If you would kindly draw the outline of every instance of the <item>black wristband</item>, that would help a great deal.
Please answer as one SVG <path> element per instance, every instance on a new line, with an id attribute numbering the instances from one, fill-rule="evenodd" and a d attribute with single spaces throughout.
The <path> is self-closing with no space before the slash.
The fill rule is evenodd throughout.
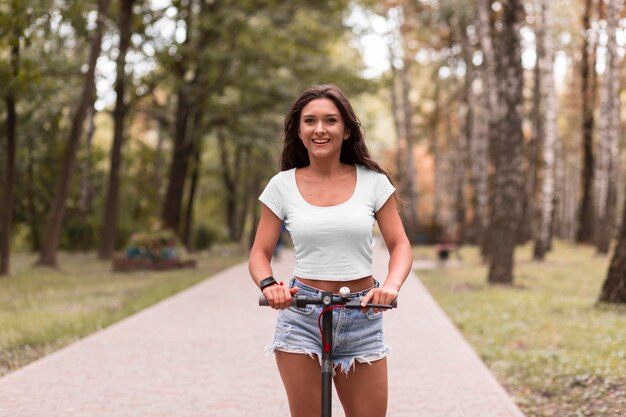
<path id="1" fill-rule="evenodd" d="M 260 290 L 263 291 L 263 289 L 264 289 L 270 286 L 277 284 L 277 282 L 272 275 L 260 281 L 259 286 Z"/>

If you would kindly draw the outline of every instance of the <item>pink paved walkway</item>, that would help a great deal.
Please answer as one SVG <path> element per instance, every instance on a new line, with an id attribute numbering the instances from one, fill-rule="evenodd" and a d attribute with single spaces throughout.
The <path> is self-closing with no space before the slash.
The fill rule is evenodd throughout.
<path id="1" fill-rule="evenodd" d="M 0 379 L 0 416 L 23 417 L 270 417 L 288 416 L 287 403 L 273 359 L 264 356 L 263 349 L 272 337 L 275 311 L 257 306 L 258 291 L 250 282 L 246 265 L 238 265 L 133 316 Z M 394 348 L 389 360 L 390 386 L 390 404 L 388 417 L 524 417 L 416 278 L 412 275 L 406 283 L 399 300 L 399 309 L 386 313 L 386 340 Z M 275 264 L 275 275 L 287 279 L 292 269 L 290 254 L 285 253 L 282 260 Z M 376 249 L 375 276 L 385 277 L 386 261 L 383 248 Z M 335 398 L 334 416 L 344 417 Z"/>

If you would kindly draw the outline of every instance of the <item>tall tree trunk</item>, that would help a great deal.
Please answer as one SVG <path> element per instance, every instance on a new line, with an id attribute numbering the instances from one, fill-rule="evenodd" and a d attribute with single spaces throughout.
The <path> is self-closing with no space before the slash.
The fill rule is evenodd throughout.
<path id="1" fill-rule="evenodd" d="M 31 250 L 36 253 L 40 247 L 41 237 L 39 215 L 37 209 L 37 191 L 35 186 L 36 182 L 35 165 L 36 167 L 35 154 L 35 144 L 37 140 L 30 135 L 27 139 L 27 150 L 26 173 L 27 181 L 26 194 L 29 226 L 31 238 Z"/>
<path id="2" fill-rule="evenodd" d="M 521 0 L 503 0 L 502 21 L 499 47 L 498 77 L 499 93 L 504 113 L 498 119 L 499 130 L 490 134 L 490 145 L 493 145 L 493 153 L 495 157 L 494 192 L 493 210 L 490 237 L 490 265 L 488 279 L 489 283 L 502 283 L 511 284 L 514 279 L 513 274 L 514 252 L 516 244 L 521 212 L 520 199 L 522 195 L 522 178 L 521 167 L 523 140 L 522 128 L 523 96 L 523 68 L 521 62 L 520 26 L 524 18 L 524 8 Z"/>
<path id="3" fill-rule="evenodd" d="M 170 166 L 169 178 L 168 185 L 163 207 L 162 217 L 164 227 L 168 228 L 178 233 L 180 225 L 182 200 L 187 174 L 189 159 L 193 149 L 193 143 L 192 139 L 188 137 L 189 124 L 191 109 L 188 97 L 188 85 L 182 85 L 179 90 L 177 96 L 177 107 L 174 140 L 174 149 Z"/>
<path id="4" fill-rule="evenodd" d="M 617 244 L 611 260 L 609 268 L 599 297 L 599 301 L 626 304 L 626 203 L 623 208 L 622 223 Z"/>
<path id="5" fill-rule="evenodd" d="M 454 156 L 455 162 L 454 166 L 455 176 L 455 202 L 454 229 L 448 233 L 453 239 L 461 241 L 464 235 L 466 214 L 466 197 L 465 192 L 466 180 L 466 168 L 468 156 L 468 138 L 466 129 L 467 125 L 469 109 L 466 96 L 459 112 L 459 116 L 463 121 L 463 127 L 460 131 L 457 140 L 457 145 Z"/>
<path id="6" fill-rule="evenodd" d="M 471 226 L 470 241 L 475 244 L 482 245 L 488 220 L 488 168 L 489 164 L 488 157 L 488 120 L 486 120 L 488 108 L 485 104 L 486 98 L 483 91 L 477 96 L 471 90 L 470 97 L 470 105 L 473 109 L 472 114 L 473 120 L 472 127 L 469 139 L 469 157 L 470 179 L 472 187 L 471 204 L 473 215 Z M 472 66 L 473 80 L 484 76 Z"/>
<path id="7" fill-rule="evenodd" d="M 86 215 L 91 209 L 91 205 L 93 194 L 91 181 L 92 159 L 91 155 L 93 138 L 95 131 L 95 119 L 97 112 L 93 106 L 88 113 L 88 126 L 85 138 L 85 154 L 81 170 L 80 195 L 78 208 L 81 215 Z"/>
<path id="8" fill-rule="evenodd" d="M 562 141 L 560 135 L 557 134 L 555 145 L 555 183 L 553 225 L 551 229 L 551 235 L 561 237 L 564 224 L 567 220 L 565 212 L 566 200 L 566 195 L 564 191 L 566 186 L 565 169 L 565 158 Z M 552 244 L 554 239 L 551 236 L 549 250 L 552 250 Z"/>
<path id="9" fill-rule="evenodd" d="M 443 198 L 445 192 L 443 160 L 442 144 L 440 128 L 441 124 L 441 80 L 435 78 L 434 107 L 431 123 L 432 139 L 431 149 L 430 151 L 433 157 L 434 171 L 434 194 L 433 198 L 434 202 L 433 213 L 433 223 L 437 230 L 442 226 L 442 209 L 444 205 Z M 433 237 L 439 241 L 439 235 Z M 437 71 L 435 71 L 434 77 L 436 77 Z"/>
<path id="10" fill-rule="evenodd" d="M 182 241 L 188 250 L 193 250 L 193 208 L 200 175 L 201 159 L 201 151 L 198 143 L 194 149 L 192 171 L 187 203 L 185 213 L 184 227 L 183 230 Z"/>
<path id="11" fill-rule="evenodd" d="M 459 153 L 458 157 L 459 165 L 457 165 L 458 173 L 456 215 L 456 222 L 459 230 L 455 230 L 456 238 L 461 240 L 465 240 L 469 228 L 471 231 L 471 225 L 466 224 L 467 207 L 466 188 L 466 177 L 471 179 L 471 145 L 474 140 L 475 129 L 474 125 L 475 119 L 475 103 L 473 91 L 473 83 L 475 75 L 474 66 L 472 62 L 472 52 L 467 35 L 467 31 L 465 22 L 459 22 L 457 26 L 461 42 L 462 54 L 466 69 L 461 98 L 461 105 L 459 117 L 463 125 L 460 131 Z"/>
<path id="12" fill-rule="evenodd" d="M 537 42 L 543 46 L 537 49 L 543 51 L 538 57 L 538 64 L 540 68 L 541 80 L 542 100 L 544 104 L 544 113 L 542 153 L 542 181 L 539 226 L 535 242 L 533 257 L 536 260 L 543 260 L 550 246 L 554 221 L 555 181 L 556 154 L 555 149 L 558 138 L 557 125 L 556 91 L 554 85 L 554 56 L 551 29 L 552 22 L 550 5 L 544 0 L 537 0 L 535 4 L 537 8 L 536 21 L 539 28 Z"/>
<path id="13" fill-rule="evenodd" d="M 396 157 L 395 161 L 396 169 L 396 179 L 397 185 L 401 188 L 405 177 L 403 160 L 405 136 L 403 129 L 402 119 L 400 109 L 399 100 L 397 92 L 398 88 L 398 71 L 395 65 L 395 61 L 394 44 L 389 45 L 390 65 L 392 76 L 390 90 L 391 110 L 394 123 L 394 127 L 396 135 Z"/>
<path id="14" fill-rule="evenodd" d="M 13 33 L 10 58 L 11 76 L 8 92 L 5 97 L 5 103 L 7 111 L 6 130 L 7 135 L 6 150 L 6 164 L 4 182 L 2 197 L 2 213 L 0 225 L 0 276 L 9 274 L 10 270 L 10 246 L 12 219 L 14 200 L 14 187 L 16 175 L 16 140 L 17 123 L 15 84 L 18 80 L 20 51 L 20 41 L 18 33 Z"/>
<path id="15" fill-rule="evenodd" d="M 57 266 L 57 254 L 61 233 L 66 204 L 75 167 L 77 153 L 87 111 L 93 103 L 95 90 L 94 77 L 97 60 L 100 54 L 105 22 L 111 0 L 98 0 L 98 11 L 97 24 L 93 38 L 91 42 L 88 69 L 85 75 L 81 92 L 72 121 L 67 145 L 52 207 L 45 224 L 38 264 L 49 266 Z"/>
<path id="16" fill-rule="evenodd" d="M 238 241 L 240 237 L 239 233 L 240 225 L 238 224 L 240 207 L 239 203 L 240 193 L 238 192 L 240 180 L 240 168 L 243 155 L 243 148 L 237 143 L 231 157 L 225 137 L 222 132 L 218 132 L 218 146 L 220 154 L 222 174 L 222 179 L 225 189 L 228 190 L 225 197 L 226 200 L 225 211 L 227 222 L 228 236 L 231 241 Z"/>
<path id="17" fill-rule="evenodd" d="M 163 154 L 165 138 L 164 132 L 168 129 L 167 119 L 158 110 L 155 118 L 157 123 L 157 145 L 155 150 L 154 167 L 154 179 L 155 201 L 155 206 L 161 206 L 163 195 L 162 189 L 163 177 Z"/>
<path id="18" fill-rule="evenodd" d="M 596 92 L 595 85 L 596 74 L 595 67 L 596 56 L 595 49 L 596 45 L 591 28 L 591 15 L 595 0 L 586 0 L 583 18 L 583 28 L 584 32 L 582 50 L 581 72 L 582 106 L 582 163 L 583 167 L 581 180 L 582 192 L 582 197 L 579 214 L 579 224 L 577 236 L 577 241 L 590 243 L 593 235 L 594 212 L 593 207 L 594 200 L 593 193 L 595 164 L 593 150 L 594 112 Z"/>
<path id="19" fill-rule="evenodd" d="M 193 138 L 187 133 L 193 130 L 191 121 L 193 117 L 192 100 L 191 96 L 194 90 L 194 81 L 197 80 L 197 75 L 192 82 L 184 81 L 188 75 L 188 56 L 183 56 L 177 63 L 176 71 L 180 82 L 177 93 L 177 104 L 174 131 L 174 147 L 170 165 L 168 185 L 163 205 L 162 216 L 163 226 L 180 235 L 182 200 L 186 182 L 189 159 L 193 151 Z M 180 15 L 185 18 L 186 37 L 182 46 L 189 46 L 192 40 L 194 19 L 194 12 L 190 1 L 181 5 Z"/>
<path id="20" fill-rule="evenodd" d="M 418 195 L 416 187 L 417 175 L 414 160 L 414 146 L 415 138 L 413 126 L 413 108 L 410 99 L 411 84 L 410 81 L 410 58 L 405 57 L 403 66 L 401 70 L 401 74 L 402 96 L 401 94 L 406 145 L 406 152 L 403 185 L 401 195 L 404 200 L 402 208 L 403 220 L 409 240 L 414 243 L 417 242 L 419 226 L 417 214 L 418 202 Z"/>
<path id="21" fill-rule="evenodd" d="M 487 150 L 488 159 L 493 163 L 494 144 L 498 140 L 499 134 L 499 121 L 501 117 L 500 113 L 502 112 L 498 90 L 497 68 L 496 55 L 494 50 L 490 17 L 491 10 L 491 0 L 476 0 L 477 22 L 480 44 L 484 59 L 483 84 L 485 90 L 484 95 L 486 103 L 488 125 L 487 134 L 488 141 Z M 492 237 L 493 228 L 490 224 L 493 222 L 494 180 L 494 172 L 488 168 L 487 193 L 488 198 L 485 231 L 482 238 L 481 251 L 484 259 L 488 261 L 491 257 Z"/>
<path id="22" fill-rule="evenodd" d="M 134 0 L 119 0 L 120 5 L 119 18 L 120 39 L 119 44 L 119 53 L 116 64 L 117 68 L 115 87 L 116 97 L 116 103 L 114 111 L 114 135 L 111 153 L 111 161 L 108 186 L 101 228 L 101 240 L 99 250 L 99 259 L 110 259 L 115 249 L 120 181 L 120 170 L 124 140 L 125 121 L 128 108 L 125 97 L 126 87 L 126 76 L 125 72 L 126 58 L 132 32 L 132 9 Z"/>
<path id="23" fill-rule="evenodd" d="M 524 198 L 522 204 L 522 221 L 520 225 L 519 236 L 518 238 L 520 243 L 524 243 L 529 240 L 534 239 L 536 234 L 537 200 L 536 192 L 538 188 L 538 165 L 539 151 L 542 138 L 543 125 L 541 91 L 541 72 L 539 62 L 541 57 L 544 53 L 542 44 L 537 41 L 537 59 L 535 67 L 533 71 L 534 78 L 531 117 L 531 136 L 526 146 L 525 150 L 526 172 L 524 176 L 525 180 L 524 189 Z M 535 38 L 539 38 L 538 32 Z"/>
<path id="24" fill-rule="evenodd" d="M 619 25 L 619 19 L 623 6 L 624 0 L 609 0 L 607 12 L 607 36 L 606 69 L 604 74 L 601 95 L 601 110 L 599 152 L 596 187 L 598 204 L 597 212 L 598 216 L 596 237 L 595 241 L 597 252 L 601 254 L 607 254 L 614 234 L 616 206 L 617 202 L 617 181 L 619 166 L 620 96 L 620 70 L 617 46 L 616 32 Z"/>

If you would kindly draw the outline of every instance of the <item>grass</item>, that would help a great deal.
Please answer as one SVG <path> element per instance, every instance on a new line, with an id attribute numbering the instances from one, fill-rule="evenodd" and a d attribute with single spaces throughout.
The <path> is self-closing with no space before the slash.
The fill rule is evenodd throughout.
<path id="1" fill-rule="evenodd" d="M 477 248 L 465 247 L 461 249 L 462 263 L 457 267 L 453 267 L 454 257 L 449 267 L 419 271 L 417 274 L 473 347 L 511 394 L 528 417 L 550 416 L 567 417 L 592 416 L 615 417 L 626 415 L 626 306 L 598 304 L 597 299 L 606 273 L 609 259 L 595 255 L 593 248 L 556 242 L 555 247 L 544 262 L 531 261 L 531 247 L 527 245 L 516 250 L 515 281 L 514 286 L 488 285 L 486 281 L 487 267 L 481 263 Z M 415 248 L 415 259 L 434 257 L 434 248 Z"/>
<path id="2" fill-rule="evenodd" d="M 34 266 L 35 254 L 14 254 L 11 259 L 12 275 L 0 279 L 0 376 L 27 364 L 68 344 L 124 318 L 206 278 L 211 275 L 245 259 L 237 250 L 222 248 L 203 254 L 194 255 L 198 262 L 196 268 L 170 271 L 153 271 L 125 273 L 112 273 L 110 262 L 98 260 L 95 254 L 62 254 L 59 258 L 60 270 Z"/>

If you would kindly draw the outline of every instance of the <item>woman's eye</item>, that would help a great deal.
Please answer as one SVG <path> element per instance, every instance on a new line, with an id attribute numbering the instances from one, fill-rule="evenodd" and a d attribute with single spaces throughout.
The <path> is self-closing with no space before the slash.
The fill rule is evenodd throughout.
<path id="1" fill-rule="evenodd" d="M 327 120 L 328 123 L 333 124 L 337 122 L 337 119 L 333 118 L 331 118 Z"/>
<path id="2" fill-rule="evenodd" d="M 310 118 L 306 118 L 305 120 L 304 118 L 304 123 L 306 124 L 310 124 L 314 123 L 314 119 Z"/>

